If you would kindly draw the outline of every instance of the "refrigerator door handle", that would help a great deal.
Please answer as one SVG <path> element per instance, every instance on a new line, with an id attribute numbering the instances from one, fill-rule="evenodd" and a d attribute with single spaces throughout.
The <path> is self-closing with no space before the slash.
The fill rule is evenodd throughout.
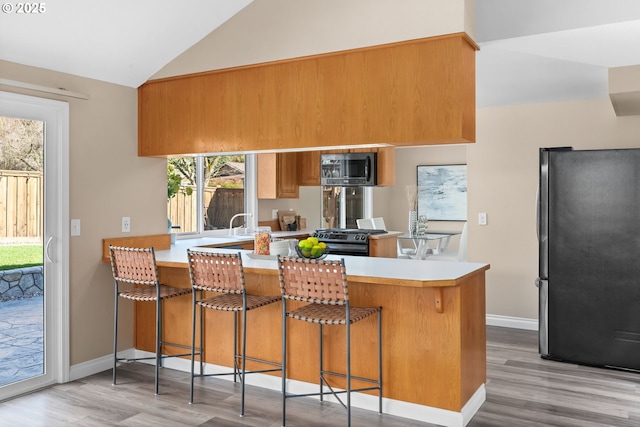
<path id="1" fill-rule="evenodd" d="M 536 203 L 535 207 L 536 215 L 536 235 L 539 243 L 540 241 L 540 186 L 539 183 L 536 189 Z"/>
<path id="2" fill-rule="evenodd" d="M 536 196 L 537 200 L 536 213 L 536 222 L 538 243 L 539 263 L 538 276 L 544 278 L 548 277 L 549 245 L 549 220 L 548 216 L 549 202 L 548 198 L 549 196 L 549 151 L 545 149 L 540 149 L 540 173 Z"/>
<path id="3" fill-rule="evenodd" d="M 538 278 L 536 280 L 536 285 L 539 290 L 539 324 L 538 328 L 539 332 L 538 336 L 539 338 L 539 352 L 542 357 L 549 355 L 548 326 L 548 279 Z"/>

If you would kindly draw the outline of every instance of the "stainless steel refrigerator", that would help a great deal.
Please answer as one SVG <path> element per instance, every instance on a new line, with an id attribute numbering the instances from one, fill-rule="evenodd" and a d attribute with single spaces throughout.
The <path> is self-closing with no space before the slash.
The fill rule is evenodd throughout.
<path id="1" fill-rule="evenodd" d="M 543 358 L 596 366 L 640 370 L 640 149 L 576 150 L 565 148 L 540 148 L 540 174 L 538 212 L 539 276 L 536 283 L 539 288 L 539 351 Z"/>

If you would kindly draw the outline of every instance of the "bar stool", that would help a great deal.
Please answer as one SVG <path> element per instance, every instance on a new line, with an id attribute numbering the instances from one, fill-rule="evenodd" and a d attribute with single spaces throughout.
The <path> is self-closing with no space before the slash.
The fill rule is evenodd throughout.
<path id="1" fill-rule="evenodd" d="M 241 409 L 240 416 L 244 416 L 245 400 L 245 374 L 282 371 L 282 364 L 246 356 L 246 316 L 248 311 L 280 301 L 281 295 L 271 296 L 251 295 L 246 292 L 243 266 L 240 253 L 221 253 L 187 250 L 189 263 L 189 268 L 193 293 L 191 375 L 190 398 L 189 403 L 193 403 L 194 387 L 194 378 L 225 375 L 234 375 L 234 383 L 239 375 L 241 386 Z M 203 308 L 223 311 L 229 311 L 234 313 L 234 327 L 233 372 L 210 374 L 203 374 L 204 339 L 203 334 Z M 196 349 L 195 345 L 196 325 L 196 309 L 199 305 L 200 311 L 200 374 L 195 374 L 194 370 Z M 247 371 L 246 366 L 247 360 L 275 366 L 278 368 Z M 242 322 L 241 349 L 238 353 L 238 322 L 240 313 L 242 313 Z M 219 293 L 217 295 L 205 297 L 204 291 Z"/>
<path id="2" fill-rule="evenodd" d="M 339 261 L 319 260 L 291 257 L 278 257 L 278 266 L 280 286 L 282 297 L 282 367 L 283 371 L 282 382 L 282 425 L 286 426 L 286 398 L 313 396 L 320 396 L 321 402 L 325 393 L 332 393 L 347 411 L 348 426 L 351 426 L 351 391 L 378 390 L 379 413 L 382 413 L 382 368 L 381 307 L 354 307 L 350 306 L 344 258 Z M 320 362 L 319 367 L 320 393 L 286 394 L 286 383 L 287 317 L 297 320 L 319 324 L 319 344 Z M 378 379 L 351 376 L 350 325 L 371 316 L 377 312 L 378 336 Z M 346 325 L 346 374 L 323 369 L 323 325 Z M 346 378 L 346 391 L 335 391 L 326 379 L 326 374 Z M 292 310 L 287 310 L 287 300 L 301 301 L 311 303 Z M 352 389 L 351 384 L 352 378 L 364 382 L 373 383 L 375 386 Z M 346 404 L 338 397 L 342 393 L 346 393 Z M 324 384 L 330 391 L 324 392 Z"/>
<path id="3" fill-rule="evenodd" d="M 114 246 L 110 245 L 109 249 L 111 265 L 115 286 L 114 323 L 113 385 L 116 385 L 116 373 L 117 363 L 121 361 L 128 362 L 155 359 L 155 394 L 159 394 L 159 369 L 162 365 L 163 358 L 185 356 L 191 353 L 168 355 L 162 355 L 162 346 L 169 346 L 187 349 L 191 347 L 175 343 L 166 342 L 162 340 L 162 312 L 163 300 L 191 293 L 191 288 L 177 288 L 164 285 L 159 283 L 154 248 L 134 248 Z M 118 358 L 117 353 L 118 309 L 119 297 L 135 301 L 146 302 L 156 301 L 156 325 L 155 356 L 151 357 L 127 358 Z M 134 288 L 120 289 L 120 283 L 134 284 Z"/>

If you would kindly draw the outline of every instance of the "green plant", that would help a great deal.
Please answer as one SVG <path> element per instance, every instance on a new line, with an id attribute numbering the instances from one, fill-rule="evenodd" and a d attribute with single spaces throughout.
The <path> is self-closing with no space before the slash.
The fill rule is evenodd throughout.
<path id="1" fill-rule="evenodd" d="M 167 170 L 168 195 L 169 200 L 175 196 L 180 190 L 182 180 L 182 176 L 177 172 L 176 173 L 175 167 L 172 163 L 168 163 Z"/>
<path id="2" fill-rule="evenodd" d="M 7 270 L 26 267 L 34 266 L 43 264 L 43 245 L 5 245 L 0 247 L 0 270 Z"/>
<path id="3" fill-rule="evenodd" d="M 192 186 L 196 186 L 196 157 L 182 157 L 180 158 L 169 158 L 167 164 L 168 199 L 172 198 L 180 191 L 184 191 L 186 195 L 191 195 L 193 191 Z M 240 155 L 232 156 L 209 156 L 204 158 L 204 180 L 203 187 L 207 187 L 211 179 L 218 177 L 225 164 L 229 162 L 244 162 L 244 156 Z"/>

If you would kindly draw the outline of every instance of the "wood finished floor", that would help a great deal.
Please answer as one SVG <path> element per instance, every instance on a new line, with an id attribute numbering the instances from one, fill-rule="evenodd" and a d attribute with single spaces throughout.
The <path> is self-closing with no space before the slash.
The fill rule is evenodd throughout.
<path id="1" fill-rule="evenodd" d="M 188 374 L 167 369 L 161 372 L 161 395 L 153 396 L 153 367 L 133 363 L 119 370 L 119 385 L 111 386 L 111 372 L 107 371 L 70 383 L 56 386 L 0 403 L 0 426 L 217 426 L 281 426 L 279 393 L 253 387 L 247 387 L 245 418 L 238 417 L 239 386 L 224 380 L 209 378 L 202 380 L 196 391 L 194 405 L 188 405 Z M 640 374 L 581 366 L 544 360 L 537 353 L 537 332 L 488 327 L 487 365 L 488 371 L 487 400 L 470 423 L 470 427 L 509 426 L 585 426 L 640 427 Z M 346 425 L 344 409 L 335 404 L 318 402 L 310 399 L 293 399 L 288 402 L 288 426 L 325 427 Z M 377 426 L 392 427 L 433 426 L 427 423 L 361 410 L 354 408 L 352 422 L 354 426 Z"/>

